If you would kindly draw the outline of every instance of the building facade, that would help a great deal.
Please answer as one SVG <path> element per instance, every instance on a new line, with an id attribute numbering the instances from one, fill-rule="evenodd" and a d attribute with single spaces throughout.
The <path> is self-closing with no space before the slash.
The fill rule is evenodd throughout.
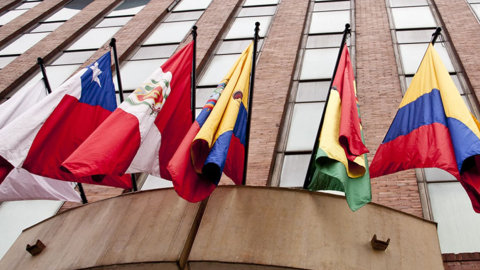
<path id="1" fill-rule="evenodd" d="M 127 96 L 152 72 L 191 40 L 190 30 L 195 24 L 198 28 L 197 51 L 197 114 L 210 94 L 252 38 L 255 21 L 261 23 L 251 129 L 247 185 L 300 189 L 303 185 L 305 174 L 324 106 L 345 24 L 350 23 L 352 31 L 347 41 L 353 62 L 365 140 L 370 163 L 395 115 L 403 95 L 416 71 L 436 27 L 443 27 L 442 35 L 435 46 L 472 114 L 479 118 L 480 78 L 480 56 L 475 48 L 480 40 L 480 0 L 301 0 L 51 0 L 37 1 L 5 0 L 0 5 L 0 102 L 6 100 L 21 88 L 38 81 L 41 77 L 37 62 L 38 56 L 44 59 L 52 90 L 73 74 L 104 54 L 112 37 L 116 39 L 124 92 Z M 439 244 L 445 269 L 480 269 L 480 217 L 474 213 L 467 195 L 457 180 L 447 173 L 438 169 L 417 169 L 371 179 L 374 207 L 384 206 L 424 220 L 436 222 Z M 81 210 L 80 204 L 44 201 L 26 201 L 0 203 L 0 257 L 5 254 L 23 229 L 58 213 L 65 217 Z M 90 185 L 84 185 L 89 203 L 131 192 L 115 188 Z M 171 182 L 147 175 L 139 175 L 137 183 L 141 190 L 171 187 Z M 417 261 L 406 258 L 402 270 L 417 264 L 421 270 L 429 268 Z M 190 260 L 201 261 L 206 257 L 193 246 Z M 374 210 L 359 210 L 355 215 L 376 214 Z M 307 264 L 304 269 L 336 269 Z M 201 229 L 196 242 L 208 237 Z M 420 255 L 425 251 L 414 245 L 415 254 Z M 278 193 L 273 192 L 272 200 L 280 200 Z M 224 177 L 221 185 L 230 185 L 230 181 Z M 257 189 L 238 191 L 256 194 Z M 228 188 L 223 188 L 217 194 L 229 193 Z M 434 238 L 421 238 L 425 241 L 438 241 Z M 292 262 L 291 269 L 302 268 Z M 357 269 L 382 269 L 362 266 Z M 286 226 L 285 230 L 303 230 Z M 399 269 L 391 265 L 385 269 Z"/>

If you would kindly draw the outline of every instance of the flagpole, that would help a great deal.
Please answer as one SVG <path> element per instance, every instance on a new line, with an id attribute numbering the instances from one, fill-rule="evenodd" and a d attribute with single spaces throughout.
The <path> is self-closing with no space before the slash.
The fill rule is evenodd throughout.
<path id="1" fill-rule="evenodd" d="M 192 28 L 192 35 L 194 44 L 193 45 L 192 67 L 191 82 L 191 103 L 192 119 L 192 123 L 195 122 L 196 116 L 196 64 L 196 53 L 197 27 L 195 24 Z"/>
<path id="2" fill-rule="evenodd" d="M 117 78 L 117 83 L 119 91 L 119 95 L 120 103 L 123 103 L 124 99 L 123 93 L 123 89 L 121 81 L 120 69 L 119 66 L 117 52 L 116 43 L 116 39 L 112 38 L 109 45 L 111 46 L 113 51 L 114 57 L 115 66 Z M 136 178 L 134 174 L 132 172 L 131 176 L 131 180 L 133 192 L 138 190 L 136 182 Z"/>
<path id="3" fill-rule="evenodd" d="M 255 71 L 257 54 L 257 50 L 259 33 L 259 29 L 260 23 L 256 21 L 255 25 L 254 36 L 252 65 L 251 72 L 249 90 L 248 102 L 247 121 L 246 129 L 245 148 L 244 167 L 243 174 L 242 185 L 246 185 L 247 169 L 248 165 L 249 143 L 250 134 L 251 120 L 253 104 L 254 81 L 255 77 Z"/>
<path id="4" fill-rule="evenodd" d="M 44 83 L 48 94 L 51 94 L 51 89 L 46 72 L 43 59 L 40 57 L 37 58 L 37 63 L 40 67 L 42 74 Z M 82 201 L 83 205 L 84 204 L 88 203 L 82 184 L 77 182 L 77 186 L 78 186 Z"/>
<path id="5" fill-rule="evenodd" d="M 44 83 L 47 90 L 47 93 L 50 94 L 52 92 L 51 89 L 46 72 L 43 59 L 40 57 L 37 58 L 37 63 L 40 67 L 42 74 Z"/>
<path id="6" fill-rule="evenodd" d="M 432 35 L 432 39 L 431 43 L 433 47 L 434 46 L 436 41 L 438 37 L 441 33 L 442 29 L 441 27 L 437 27 L 435 31 Z"/>
<path id="7" fill-rule="evenodd" d="M 333 73 L 332 77 L 324 107 L 321 119 L 317 133 L 315 139 L 315 141 L 307 170 L 305 179 L 303 189 L 307 189 L 311 182 L 312 175 L 310 174 L 312 166 L 313 166 L 317 150 L 318 149 L 319 139 L 322 129 L 326 112 L 327 107 L 329 100 L 330 94 L 332 87 L 336 74 L 340 59 L 343 52 L 343 48 L 344 48 L 347 36 L 351 32 L 350 24 L 346 23 L 344 31 L 340 48 Z"/>

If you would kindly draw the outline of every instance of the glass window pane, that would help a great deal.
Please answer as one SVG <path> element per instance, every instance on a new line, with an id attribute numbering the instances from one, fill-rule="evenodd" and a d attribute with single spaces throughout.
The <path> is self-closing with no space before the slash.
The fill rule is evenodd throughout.
<path id="1" fill-rule="evenodd" d="M 293 114 L 292 121 L 289 132 L 288 136 L 288 140 L 287 144 L 286 151 L 311 151 L 313 147 L 318 129 L 320 121 L 323 112 L 324 102 L 318 102 L 316 103 L 301 103 L 295 104 Z"/>
<path id="2" fill-rule="evenodd" d="M 82 64 L 90 58 L 95 52 L 96 51 L 92 50 L 90 51 L 70 52 L 66 52 L 61 55 L 58 59 L 51 64 L 51 65 L 55 65 L 76 64 Z"/>
<path id="3" fill-rule="evenodd" d="M 340 47 L 343 35 L 339 34 L 340 35 L 319 35 L 309 36 L 308 35 L 306 48 L 317 48 L 336 47 Z M 346 41 L 348 46 L 350 46 L 350 38 Z"/>
<path id="4" fill-rule="evenodd" d="M 112 27 L 108 28 L 100 28 L 96 29 L 96 28 L 90 30 L 79 39 L 66 50 L 74 50 L 93 49 L 97 49 L 104 45 L 112 37 L 113 37 L 116 32 L 122 28 L 120 27 Z"/>
<path id="5" fill-rule="evenodd" d="M 0 51 L 0 55 L 18 54 L 22 54 L 23 53 L 29 49 L 50 33 L 32 33 L 30 34 L 25 34 Z"/>
<path id="6" fill-rule="evenodd" d="M 468 3 L 480 3 L 480 0 L 467 0 Z"/>
<path id="7" fill-rule="evenodd" d="M 428 5 L 427 1 L 425 0 L 390 0 L 390 6 L 393 7 L 412 6 L 417 6 Z"/>
<path id="8" fill-rule="evenodd" d="M 160 44 L 171 43 L 178 43 L 182 41 L 185 37 L 191 30 L 196 21 L 187 21 L 185 22 L 165 23 L 161 24 L 143 44 L 146 45 Z"/>
<path id="9" fill-rule="evenodd" d="M 0 69 L 3 68 L 11 62 L 17 58 L 17 56 L 12 56 L 14 57 L 0 57 Z"/>
<path id="10" fill-rule="evenodd" d="M 452 175 L 449 173 L 441 169 L 435 168 L 426 168 L 424 169 L 425 173 L 425 176 L 427 181 L 456 181 L 456 178 Z"/>
<path id="11" fill-rule="evenodd" d="M 122 85 L 125 90 L 134 90 L 143 82 L 158 68 L 164 63 L 165 63 L 167 59 L 156 59 L 154 60 L 128 61 L 122 66 L 120 71 L 121 73 Z M 115 75 L 113 79 L 116 88 L 114 88 L 118 90 L 117 83 L 117 79 Z"/>
<path id="12" fill-rule="evenodd" d="M 450 75 L 457 89 L 462 96 L 464 93 L 463 88 L 462 88 L 459 80 L 457 75 Z M 413 76 L 408 76 L 406 77 L 407 87 L 409 87 L 413 78 Z"/>
<path id="13" fill-rule="evenodd" d="M 11 10 L 4 14 L 5 15 L 0 16 L 0 25 L 4 25 L 16 18 L 18 17 L 27 11 L 28 10 Z"/>
<path id="14" fill-rule="evenodd" d="M 475 13 L 477 17 L 480 17 L 480 4 L 472 4 L 471 6 Z"/>
<path id="15" fill-rule="evenodd" d="M 176 7 L 174 10 L 174 11 L 178 11 L 195 10 L 205 9 L 208 7 L 212 0 L 182 0 Z"/>
<path id="16" fill-rule="evenodd" d="M 106 18 L 95 27 L 106 27 L 119 26 L 123 26 L 134 17 L 120 17 L 116 18 Z"/>
<path id="17" fill-rule="evenodd" d="M 110 13 L 109 13 L 108 17 L 117 16 L 134 15 L 136 14 L 145 7 L 145 5 L 151 0 L 124 0 L 123 3 L 116 8 Z"/>
<path id="18" fill-rule="evenodd" d="M 77 14 L 81 10 L 67 8 L 63 8 L 45 20 L 45 22 L 58 21 L 65 21 L 71 18 Z"/>
<path id="19" fill-rule="evenodd" d="M 238 16 L 239 17 L 255 16 L 259 16 L 274 15 L 276 10 L 277 6 L 267 6 L 265 7 L 258 7 L 246 8 L 242 8 Z"/>
<path id="20" fill-rule="evenodd" d="M 350 9 L 350 1 L 339 1 L 335 2 L 317 3 L 315 3 L 314 8 L 314 10 L 315 12 L 320 11 L 324 11 L 341 10 Z"/>
<path id="21" fill-rule="evenodd" d="M 15 8 L 16 10 L 25 9 L 30 9 L 37 5 L 41 3 L 42 2 L 31 2 L 29 3 L 24 3 L 19 6 L 16 8 Z"/>
<path id="22" fill-rule="evenodd" d="M 280 183 L 280 187 L 303 187 L 304 182 L 309 161 L 311 155 L 309 153 L 305 155 L 285 155 L 282 169 Z"/>
<path id="23" fill-rule="evenodd" d="M 157 177 L 149 174 L 143 185 L 141 189 L 142 190 L 147 190 L 163 188 L 169 188 L 173 187 L 173 185 L 172 181 L 166 180 L 162 178 Z"/>
<path id="24" fill-rule="evenodd" d="M 427 42 L 427 43 L 431 41 L 432 35 L 434 33 L 435 29 L 430 29 L 432 30 L 425 30 L 405 31 L 396 31 L 397 39 L 398 43 L 410 43 Z"/>
<path id="25" fill-rule="evenodd" d="M 31 33 L 42 32 L 51 32 L 53 31 L 62 25 L 65 22 L 59 22 L 55 23 L 40 23 L 39 26 L 32 30 Z"/>
<path id="26" fill-rule="evenodd" d="M 252 40 L 239 40 L 237 41 L 224 41 L 221 45 L 219 49 L 216 54 L 235 54 L 242 53 L 252 42 Z M 263 42 L 263 39 L 259 39 L 258 42 L 258 52 L 262 46 Z"/>
<path id="27" fill-rule="evenodd" d="M 419 66 L 427 48 L 429 44 L 425 43 L 423 44 L 407 44 L 399 45 L 402 62 L 404 69 L 405 74 L 415 74 Z M 455 70 L 446 50 L 443 46 L 436 46 L 435 48 L 443 62 L 445 66 L 449 72 L 454 72 Z"/>
<path id="28" fill-rule="evenodd" d="M 350 11 L 336 11 L 332 12 L 325 12 L 313 13 L 309 32 L 310 34 L 321 33 L 343 32 L 346 23 L 350 23 Z"/>
<path id="29" fill-rule="evenodd" d="M 279 0 L 247 0 L 243 6 L 250 6 L 263 5 L 267 5 L 278 4 Z"/>
<path id="30" fill-rule="evenodd" d="M 196 102 L 195 107 L 198 108 L 203 108 L 203 107 L 206 103 L 211 95 L 215 89 L 216 88 L 197 88 L 196 91 Z"/>
<path id="31" fill-rule="evenodd" d="M 226 37 L 226 39 L 247 38 L 253 37 L 255 26 L 255 22 L 260 22 L 260 27 L 259 36 L 264 37 L 271 21 L 271 16 L 267 17 L 254 17 L 238 18 L 235 20 Z"/>
<path id="32" fill-rule="evenodd" d="M 438 231 L 441 253 L 467 253 L 480 251 L 480 220 L 480 215 L 476 214 L 473 209 L 469 198 L 462 186 L 458 183 L 441 183 L 429 184 L 428 187 L 434 219 L 438 224 Z"/>
<path id="33" fill-rule="evenodd" d="M 75 72 L 81 65 L 76 64 L 76 65 L 51 66 L 46 66 L 46 71 L 49 81 L 52 90 L 55 90 L 57 88 Z M 26 83 L 25 86 L 28 86 L 36 83 L 43 77 L 40 71 L 35 76 Z"/>
<path id="34" fill-rule="evenodd" d="M 64 203 L 60 201 L 52 201 L 36 200 L 34 201 L 23 201 L 5 202 L 0 205 L 0 240 L 0 259 L 1 259 L 16 240 L 23 230 L 39 222 L 56 214 L 57 212 Z"/>
<path id="35" fill-rule="evenodd" d="M 306 50 L 303 61 L 302 66 L 300 77 L 301 80 L 316 79 L 330 79 L 333 74 L 333 72 L 338 54 L 339 47 L 334 49 L 318 49 Z"/>
<path id="36" fill-rule="evenodd" d="M 429 7 L 425 7 L 403 8 L 396 8 L 392 9 L 393 18 L 396 29 L 413 28 L 435 27 L 436 25 L 435 21 Z"/>
<path id="37" fill-rule="evenodd" d="M 200 18 L 203 13 L 203 11 L 197 11 L 193 12 L 185 12 L 171 13 L 165 21 L 166 22 L 180 21 L 197 20 Z"/>
<path id="38" fill-rule="evenodd" d="M 238 58 L 240 56 L 237 54 L 235 55 L 223 55 L 215 56 L 212 61 L 209 65 L 200 82 L 199 85 L 218 85 L 227 73 Z"/>
<path id="39" fill-rule="evenodd" d="M 155 46 L 141 47 L 135 54 L 131 59 L 132 60 L 148 59 L 163 58 L 169 58 L 174 52 L 177 49 L 178 45 L 167 45 L 163 46 Z"/>
<path id="40" fill-rule="evenodd" d="M 325 101 L 327 96 L 331 81 L 321 81 L 319 82 L 300 82 L 298 88 L 296 98 L 296 102 L 304 102 L 321 101 Z"/>

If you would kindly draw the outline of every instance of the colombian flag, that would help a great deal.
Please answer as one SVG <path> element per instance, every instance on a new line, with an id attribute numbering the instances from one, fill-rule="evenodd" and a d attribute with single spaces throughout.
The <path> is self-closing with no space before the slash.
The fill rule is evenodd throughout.
<path id="1" fill-rule="evenodd" d="M 428 49 L 416 74 L 400 105 L 398 112 L 384 140 L 378 149 L 370 168 L 372 177 L 377 177 L 408 169 L 436 167 L 445 170 L 457 178 L 468 193 L 475 211 L 480 214 L 480 174 L 476 163 L 480 161 L 480 131 L 476 120 L 470 113 L 439 56 L 431 44 Z"/>
<path id="2" fill-rule="evenodd" d="M 368 150 L 363 142 L 358 100 L 357 100 L 353 69 L 347 45 L 345 43 L 339 62 L 328 101 L 322 129 L 319 140 L 319 147 L 316 154 L 315 169 L 312 180 L 307 189 L 314 190 L 333 190 L 345 192 L 347 202 L 352 211 L 356 211 L 372 199 L 369 173 L 365 154 Z"/>
<path id="3" fill-rule="evenodd" d="M 252 62 L 253 44 L 251 44 L 240 56 L 209 99 L 169 163 L 167 168 L 171 175 L 175 190 L 183 198 L 191 202 L 198 202 L 208 197 L 218 184 L 223 172 L 237 184 L 241 184 L 243 175 L 247 114 L 247 105 L 250 74 Z"/>

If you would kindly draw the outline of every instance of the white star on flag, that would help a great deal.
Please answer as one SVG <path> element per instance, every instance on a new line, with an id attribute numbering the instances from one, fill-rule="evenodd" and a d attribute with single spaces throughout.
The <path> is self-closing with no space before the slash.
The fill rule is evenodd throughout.
<path id="1" fill-rule="evenodd" d="M 92 77 L 92 83 L 93 81 L 97 82 L 100 87 L 101 87 L 101 85 L 100 81 L 98 77 L 102 72 L 98 67 L 98 62 L 95 62 L 94 66 L 91 66 L 90 69 L 92 69 L 93 72 Z"/>

